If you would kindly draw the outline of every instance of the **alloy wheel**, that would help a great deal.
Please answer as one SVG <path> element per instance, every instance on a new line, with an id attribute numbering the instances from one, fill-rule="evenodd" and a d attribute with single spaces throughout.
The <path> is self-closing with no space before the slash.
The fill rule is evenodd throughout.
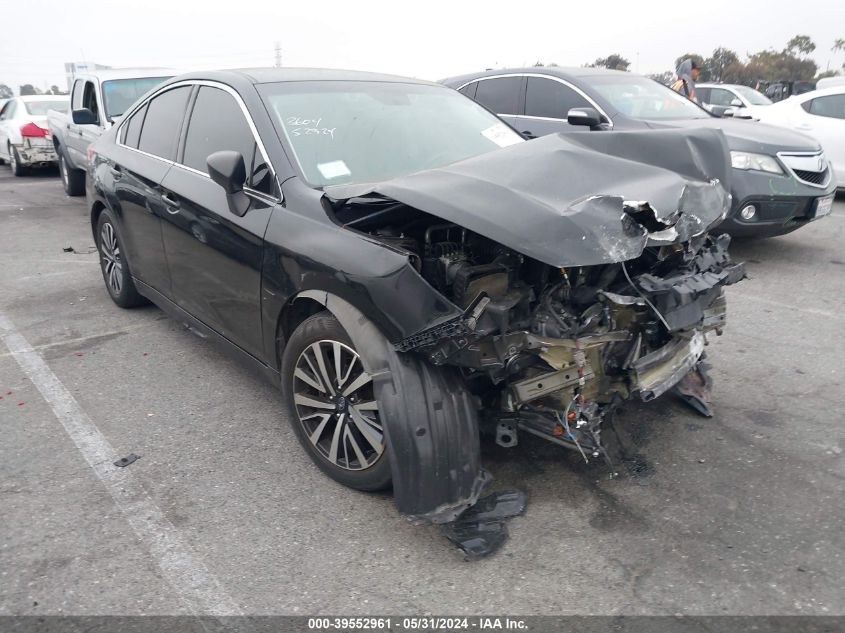
<path id="1" fill-rule="evenodd" d="M 346 344 L 332 340 L 321 340 L 311 344 L 301 352 L 295 366 L 293 381 L 294 402 L 298 418 L 310 442 L 323 457 L 336 467 L 347 470 L 364 470 L 374 465 L 385 450 L 383 430 L 373 390 L 372 378 L 365 370 L 357 353 Z"/>
<path id="2" fill-rule="evenodd" d="M 122 288 L 122 263 L 120 249 L 114 228 L 111 223 L 105 222 L 102 227 L 100 237 L 100 246 L 103 269 L 109 286 L 114 295 L 119 295 Z"/>

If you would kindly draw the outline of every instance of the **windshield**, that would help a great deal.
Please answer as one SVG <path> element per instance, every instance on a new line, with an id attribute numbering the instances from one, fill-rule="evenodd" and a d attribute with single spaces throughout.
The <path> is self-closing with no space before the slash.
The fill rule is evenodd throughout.
<path id="1" fill-rule="evenodd" d="M 771 105 L 773 102 L 767 97 L 758 91 L 746 86 L 734 86 L 733 89 L 748 101 L 751 105 Z"/>
<path id="2" fill-rule="evenodd" d="M 521 141 L 521 137 L 484 108 L 450 88 L 428 85 L 362 81 L 310 81 L 263 84 L 259 89 L 280 134 L 287 138 L 306 181 L 314 186 L 382 181 L 430 168 L 442 166 Z"/>
<path id="3" fill-rule="evenodd" d="M 685 97 L 665 86 L 645 77 L 624 74 L 626 75 L 592 76 L 582 78 L 588 84 L 622 114 L 635 119 L 650 120 L 660 120 L 702 118 L 710 117 L 705 111 Z"/>
<path id="4" fill-rule="evenodd" d="M 69 100 L 45 100 L 43 101 L 24 101 L 25 108 L 28 114 L 38 116 L 47 114 L 48 110 L 53 110 L 64 113 L 68 112 Z"/>
<path id="5" fill-rule="evenodd" d="M 154 77 L 134 78 L 104 81 L 102 85 L 102 92 L 106 117 L 112 119 L 123 114 L 138 98 L 169 77 L 163 76 L 161 77 Z"/>

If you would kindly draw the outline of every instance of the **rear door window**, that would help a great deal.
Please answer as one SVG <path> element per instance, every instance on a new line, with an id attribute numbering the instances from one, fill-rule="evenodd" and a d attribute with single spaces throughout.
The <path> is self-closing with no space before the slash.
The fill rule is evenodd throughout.
<path id="1" fill-rule="evenodd" d="M 146 107 L 146 114 L 140 134 L 138 149 L 153 155 L 169 160 L 174 160 L 181 126 L 191 88 L 190 86 L 182 86 L 164 92 L 152 99 Z"/>
<path id="2" fill-rule="evenodd" d="M 518 115 L 519 93 L 523 77 L 501 77 L 503 78 L 486 79 L 478 82 L 475 99 L 494 113 L 509 115 Z"/>
<path id="3" fill-rule="evenodd" d="M 566 119 L 570 108 L 593 107 L 584 97 L 568 86 L 560 82 L 550 79 L 534 77 L 528 77 L 525 112 L 526 116 L 532 116 L 561 119 Z"/>
<path id="4" fill-rule="evenodd" d="M 807 111 L 811 114 L 830 118 L 845 119 L 845 94 L 823 96 L 812 99 L 809 103 L 809 108 Z"/>

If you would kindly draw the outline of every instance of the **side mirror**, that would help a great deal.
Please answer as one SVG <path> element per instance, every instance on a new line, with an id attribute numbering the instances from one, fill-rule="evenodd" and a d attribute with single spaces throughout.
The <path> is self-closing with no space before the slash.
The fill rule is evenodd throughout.
<path id="1" fill-rule="evenodd" d="M 224 150 L 213 153 L 207 157 L 207 165 L 209 174 L 212 180 L 223 188 L 230 195 L 242 191 L 246 178 L 246 171 L 243 157 L 238 151 Z"/>
<path id="2" fill-rule="evenodd" d="M 730 106 L 712 105 L 710 109 L 710 113 L 714 116 L 721 118 L 725 116 L 727 111 L 732 110 Z"/>
<path id="3" fill-rule="evenodd" d="M 99 122 L 98 118 L 89 108 L 80 108 L 72 111 L 72 117 L 73 123 L 80 125 L 97 125 Z"/>
<path id="4" fill-rule="evenodd" d="M 743 104 L 739 98 L 735 98 L 731 100 L 730 105 L 734 107 L 743 107 Z"/>
<path id="5" fill-rule="evenodd" d="M 582 107 L 580 108 L 573 108 L 568 111 L 567 116 L 567 122 L 571 125 L 589 126 L 590 128 L 599 126 L 602 122 L 600 115 L 596 109 L 589 107 Z"/>

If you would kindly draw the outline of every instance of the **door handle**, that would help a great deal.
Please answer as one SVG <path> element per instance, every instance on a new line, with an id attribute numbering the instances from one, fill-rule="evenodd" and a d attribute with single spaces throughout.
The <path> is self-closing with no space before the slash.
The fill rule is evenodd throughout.
<path id="1" fill-rule="evenodd" d="M 114 167 L 110 167 L 109 170 L 115 180 L 119 180 L 122 176 L 122 171 L 118 168 Z"/>
<path id="2" fill-rule="evenodd" d="M 523 132 L 522 130 L 522 135 L 529 139 L 533 139 L 537 137 L 530 132 L 531 131 L 525 130 Z"/>
<path id="3" fill-rule="evenodd" d="M 180 203 L 177 201 L 171 198 L 166 194 L 161 194 L 161 198 L 165 204 L 168 212 L 175 215 L 180 212 Z"/>

